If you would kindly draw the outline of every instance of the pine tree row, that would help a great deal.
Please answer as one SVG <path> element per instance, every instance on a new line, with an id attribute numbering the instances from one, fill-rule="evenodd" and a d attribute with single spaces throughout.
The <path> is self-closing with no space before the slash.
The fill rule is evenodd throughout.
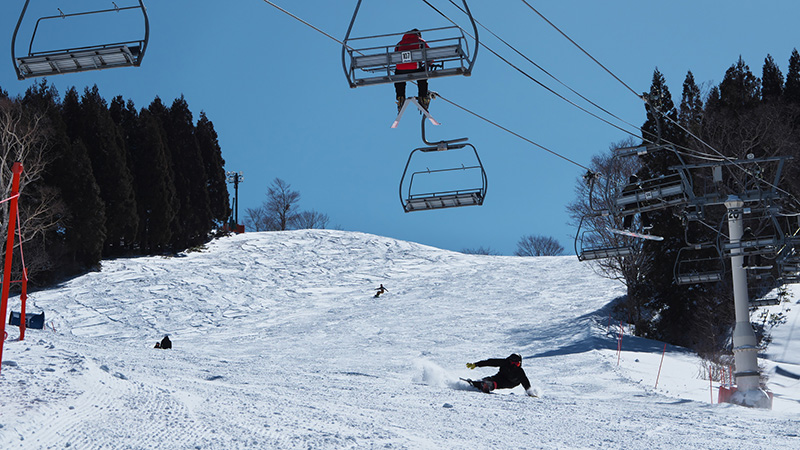
<path id="1" fill-rule="evenodd" d="M 26 156 L 25 189 L 20 198 L 20 207 L 26 217 L 42 212 L 37 225 L 23 226 L 26 261 L 31 279 L 43 282 L 78 273 L 97 266 L 102 258 L 126 255 L 143 255 L 172 253 L 205 243 L 230 214 L 223 158 L 213 124 L 203 111 L 195 124 L 186 100 L 181 96 L 168 107 L 157 97 L 145 108 L 137 110 L 132 102 L 116 96 L 109 104 L 100 94 L 97 87 L 86 88 L 82 94 L 72 87 L 61 99 L 56 89 L 43 81 L 29 89 L 23 97 L 10 99 L 0 91 L 7 109 L 19 109 L 16 114 L 30 121 L 40 119 L 37 127 L 40 164 L 31 156 Z"/>

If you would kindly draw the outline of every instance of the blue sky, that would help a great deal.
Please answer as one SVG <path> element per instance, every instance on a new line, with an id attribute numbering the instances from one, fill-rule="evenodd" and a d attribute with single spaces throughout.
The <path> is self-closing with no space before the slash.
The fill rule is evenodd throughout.
<path id="1" fill-rule="evenodd" d="M 279 176 L 301 193 L 300 207 L 329 214 L 332 226 L 408 240 L 451 250 L 482 247 L 512 255 L 520 238 L 527 234 L 553 236 L 571 253 L 575 229 L 569 225 L 565 206 L 575 198 L 574 187 L 584 171 L 443 101 L 434 101 L 430 110 L 443 125 L 427 128 L 429 140 L 468 137 L 477 150 L 488 175 L 488 193 L 483 206 L 404 214 L 397 190 L 410 151 L 422 145 L 418 114 L 407 114 L 398 129 L 389 129 L 396 112 L 391 84 L 349 89 L 342 69 L 340 45 L 260 0 L 146 0 L 150 24 L 150 43 L 141 67 L 50 77 L 62 94 L 72 85 L 81 90 L 96 83 L 107 100 L 119 94 L 144 108 L 158 95 L 167 103 L 183 94 L 196 117 L 204 110 L 216 127 L 228 170 L 244 172 L 245 181 L 240 186 L 239 216 L 242 220 L 246 208 L 260 206 L 270 181 Z M 719 83 L 728 67 L 741 55 L 758 77 L 766 54 L 771 54 L 785 75 L 791 50 L 799 45 L 796 24 L 800 6 L 795 0 L 772 0 L 765 6 L 744 0 L 646 2 L 630 0 L 588 1 L 528 1 L 538 10 L 639 93 L 648 90 L 656 67 L 665 75 L 675 101 L 679 103 L 682 81 L 690 69 L 701 87 Z M 457 103 L 582 165 L 629 135 L 567 104 L 481 47 L 472 77 L 453 77 L 431 80 L 430 88 Z M 646 119 L 642 102 L 555 31 L 520 0 L 468 1 L 476 19 L 577 91 L 631 124 L 639 125 Z M 364 0 L 352 36 L 363 36 L 450 25 L 421 0 Z M 339 39 L 344 37 L 357 1 L 277 0 L 273 2 Z M 64 22 L 38 32 L 36 45 L 55 46 L 76 36 L 97 44 L 127 35 L 137 38 L 142 35 L 141 20 L 110 17 L 108 30 L 93 22 L 68 30 Z M 0 86 L 12 94 L 23 94 L 33 81 L 16 81 L 10 54 L 11 35 L 25 1 L 17 0 L 0 3 L 0 24 L 6 45 L 0 45 Z M 588 108 L 593 109 L 495 39 L 481 28 L 481 41 L 554 90 Z M 29 19 L 45 15 L 111 7 L 111 1 L 31 0 Z M 429 0 L 464 27 L 466 18 L 446 0 Z M 29 39 L 24 25 L 17 42 L 17 53 L 24 52 Z M 119 0 L 118 6 L 134 4 L 133 0 Z"/>

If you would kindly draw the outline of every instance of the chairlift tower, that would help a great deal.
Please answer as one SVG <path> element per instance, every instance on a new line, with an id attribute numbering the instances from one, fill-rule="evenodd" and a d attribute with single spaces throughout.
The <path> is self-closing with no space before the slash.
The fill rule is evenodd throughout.
<path id="1" fill-rule="evenodd" d="M 735 325 L 732 338 L 735 362 L 737 391 L 731 396 L 730 402 L 750 407 L 769 408 L 771 404 L 768 394 L 760 388 L 760 376 L 757 358 L 758 349 L 757 340 L 750 321 L 747 274 L 744 265 L 744 249 L 740 247 L 731 249 L 731 267 L 733 284 L 735 311 Z M 743 221 L 744 203 L 739 197 L 731 195 L 725 202 L 729 232 L 730 242 L 735 245 L 741 242 L 744 232 Z"/>
<path id="2" fill-rule="evenodd" d="M 583 228 L 585 219 L 612 218 L 677 207 L 683 208 L 686 222 L 702 221 L 707 207 L 726 207 L 728 235 L 726 240 L 722 228 L 725 221 L 721 222 L 716 242 L 691 243 L 687 237 L 688 247 L 679 250 L 675 265 L 675 278 L 677 285 L 721 281 L 725 272 L 725 259 L 730 259 L 734 294 L 735 324 L 732 337 L 737 387 L 727 401 L 745 406 L 764 408 L 771 408 L 771 398 L 761 387 L 758 363 L 758 342 L 750 321 L 747 269 L 769 269 L 773 266 L 762 267 L 745 264 L 745 257 L 769 256 L 777 259 L 781 274 L 780 283 L 800 282 L 800 257 L 796 257 L 799 230 L 792 235 L 787 234 L 779 220 L 782 214 L 777 206 L 784 200 L 784 192 L 778 186 L 787 157 L 780 156 L 756 158 L 751 154 L 745 159 L 686 164 L 676 150 L 670 146 L 655 145 L 619 149 L 615 157 L 640 155 L 657 150 L 673 151 L 681 164 L 669 167 L 670 173 L 648 180 L 633 180 L 617 193 L 609 208 L 598 211 L 591 206 L 591 196 L 596 176 L 591 173 L 587 174 L 590 185 L 590 213 L 582 218 L 576 238 L 576 250 L 579 260 L 619 257 L 626 257 L 634 251 L 628 238 L 625 245 L 601 245 L 609 239 L 597 230 Z M 748 183 L 739 183 L 740 188 L 735 195 L 726 196 L 721 189 L 724 166 L 742 168 L 749 176 Z M 711 170 L 711 182 L 705 191 L 694 183 L 693 170 Z M 760 221 L 761 235 L 746 234 L 744 228 L 745 216 L 752 214 L 748 221 Z M 774 176 L 771 180 L 762 177 L 762 164 L 775 165 Z M 634 233 L 630 234 L 636 237 L 650 237 Z M 764 229 L 770 230 L 769 236 L 762 233 Z M 708 266 L 713 266 L 717 270 L 709 271 Z M 755 170 L 743 168 L 756 166 Z"/>
<path id="3" fill-rule="evenodd" d="M 239 183 L 244 182 L 243 172 L 228 171 L 226 174 L 228 183 L 234 183 L 234 219 L 237 229 L 239 224 L 238 217 L 238 189 Z"/>

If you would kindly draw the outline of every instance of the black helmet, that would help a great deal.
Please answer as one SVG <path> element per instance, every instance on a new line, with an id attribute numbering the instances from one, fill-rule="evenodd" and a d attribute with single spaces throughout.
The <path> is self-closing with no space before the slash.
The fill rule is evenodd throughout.
<path id="1" fill-rule="evenodd" d="M 521 363 L 522 359 L 521 355 L 514 353 L 516 354 L 512 354 L 506 359 L 509 360 L 511 362 L 516 362 Z"/>

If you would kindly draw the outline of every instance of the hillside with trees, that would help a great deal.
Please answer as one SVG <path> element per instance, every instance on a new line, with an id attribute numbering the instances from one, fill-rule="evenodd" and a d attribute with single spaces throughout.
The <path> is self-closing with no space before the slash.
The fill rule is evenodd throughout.
<path id="1" fill-rule="evenodd" d="M 695 190 L 710 189 L 722 197 L 762 186 L 772 189 L 772 180 L 780 173 L 778 184 L 782 199 L 756 205 L 783 224 L 785 234 L 797 234 L 800 190 L 800 55 L 795 49 L 789 58 L 788 71 L 785 77 L 771 55 L 765 58 L 759 79 L 741 57 L 728 68 L 721 82 L 702 91 L 690 70 L 685 77 L 677 105 L 663 75 L 656 68 L 649 93 L 643 93 L 647 118 L 641 129 L 641 140 L 631 139 L 612 145 L 611 153 L 595 156 L 591 165 L 592 172 L 603 174 L 602 187 L 579 179 L 576 191 L 577 199 L 567 208 L 575 225 L 591 222 L 600 230 L 608 226 L 623 228 L 616 218 L 591 214 L 597 207 L 611 206 L 632 174 L 645 181 L 675 175 L 675 168 L 721 162 L 724 167 L 718 178 L 693 172 L 691 183 Z M 709 356 L 729 347 L 730 329 L 733 323 L 733 305 L 729 258 L 709 258 L 709 264 L 723 264 L 721 282 L 677 284 L 675 278 L 676 266 L 681 250 L 697 243 L 712 243 L 725 233 L 725 206 L 716 205 L 699 208 L 683 205 L 649 212 L 648 216 L 653 225 L 651 234 L 663 237 L 664 241 L 637 240 L 631 245 L 633 253 L 598 260 L 593 263 L 605 276 L 621 280 L 627 287 L 627 296 L 618 308 L 623 318 L 636 325 L 636 334 L 692 348 Z M 751 299 L 784 284 L 776 262 L 760 263 L 763 277 L 751 280 Z M 668 145 L 673 151 L 649 152 L 628 159 L 613 156 L 617 148 L 628 148 L 647 144 Z M 780 317 L 760 317 L 759 323 L 754 324 L 760 337 L 765 338 L 770 325 L 780 321 Z M 787 156 L 782 172 L 769 163 L 735 164 L 731 161 L 760 161 Z M 769 220 L 752 220 L 755 237 L 770 235 Z M 598 239 L 613 247 L 619 236 L 600 233 Z"/>
<path id="2" fill-rule="evenodd" d="M 158 96 L 146 107 L 140 108 L 118 96 L 108 102 L 95 86 L 80 92 L 73 87 L 62 96 L 45 80 L 33 86 L 21 97 L 11 97 L 0 88 L 0 141 L 3 153 L 1 184 L 4 198 L 8 198 L 11 162 L 20 161 L 24 168 L 20 187 L 21 235 L 28 275 L 32 283 L 42 284 L 97 268 L 103 258 L 137 255 L 170 254 L 203 244 L 226 222 L 230 214 L 223 158 L 214 125 L 203 111 L 195 122 L 185 97 L 177 98 L 168 107 Z M 6 202 L 0 208 L 1 217 L 7 217 L 8 207 Z"/>

